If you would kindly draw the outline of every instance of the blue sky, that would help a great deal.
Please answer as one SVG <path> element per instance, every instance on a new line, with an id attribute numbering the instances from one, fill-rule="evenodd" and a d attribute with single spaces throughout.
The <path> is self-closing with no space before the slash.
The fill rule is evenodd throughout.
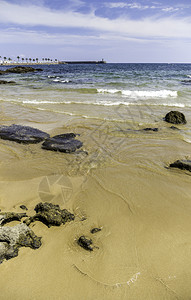
<path id="1" fill-rule="evenodd" d="M 13 58 L 17 56 L 23 57 L 40 58 L 44 57 L 63 60 L 98 60 L 103 58 L 109 62 L 191 62 L 191 0 L 163 0 L 155 1 L 141 0 L 137 1 L 113 0 L 14 0 L 0 0 L 0 55 Z"/>

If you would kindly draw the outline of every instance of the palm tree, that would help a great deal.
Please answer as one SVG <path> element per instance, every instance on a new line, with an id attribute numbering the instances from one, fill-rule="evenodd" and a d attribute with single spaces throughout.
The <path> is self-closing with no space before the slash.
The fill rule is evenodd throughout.
<path id="1" fill-rule="evenodd" d="M 5 61 L 7 58 L 8 57 L 4 57 L 4 63 Z"/>
<path id="2" fill-rule="evenodd" d="M 31 62 L 31 60 L 33 59 L 29 58 L 30 64 Z"/>
<path id="3" fill-rule="evenodd" d="M 24 58 L 22 58 L 22 62 L 24 62 Z"/>
<path id="4" fill-rule="evenodd" d="M 28 61 L 28 58 L 25 58 L 27 64 Z"/>
<path id="5" fill-rule="evenodd" d="M 36 62 L 38 63 L 38 58 L 36 58 Z"/>
<path id="6" fill-rule="evenodd" d="M 18 56 L 17 55 L 18 63 L 20 58 L 19 56 Z"/>

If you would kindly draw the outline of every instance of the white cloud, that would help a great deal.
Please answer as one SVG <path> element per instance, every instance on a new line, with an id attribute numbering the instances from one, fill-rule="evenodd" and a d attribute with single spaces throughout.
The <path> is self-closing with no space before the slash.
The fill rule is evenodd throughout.
<path id="1" fill-rule="evenodd" d="M 169 7 L 165 8 L 163 8 L 162 11 L 167 12 L 174 12 L 179 10 L 179 8 Z"/>
<path id="2" fill-rule="evenodd" d="M 111 20 L 107 18 L 95 16 L 94 12 L 87 14 L 69 11 L 59 11 L 53 10 L 40 6 L 11 4 L 4 1 L 0 1 L 0 23 L 6 24 L 8 27 L 11 24 L 15 24 L 18 26 L 30 26 L 32 27 L 41 25 L 41 26 L 65 28 L 75 28 L 77 33 L 77 28 L 82 28 L 86 30 L 93 30 L 99 34 L 104 33 L 119 35 L 123 37 L 134 38 L 140 37 L 141 38 L 191 38 L 191 18 L 182 18 L 182 19 L 173 17 L 165 18 L 149 18 L 132 20 L 127 18 L 118 18 L 114 20 Z"/>
<path id="3" fill-rule="evenodd" d="M 123 8 L 127 7 L 125 8 L 135 9 L 139 9 L 144 10 L 142 9 L 147 9 L 150 7 L 147 5 L 142 5 L 138 3 L 130 3 L 130 4 L 122 2 L 113 2 L 111 3 L 106 3 L 105 5 L 110 8 Z"/>
<path id="4" fill-rule="evenodd" d="M 127 3 L 122 2 L 119 2 L 115 3 L 107 3 L 104 5 L 110 8 L 122 8 L 127 7 Z"/>

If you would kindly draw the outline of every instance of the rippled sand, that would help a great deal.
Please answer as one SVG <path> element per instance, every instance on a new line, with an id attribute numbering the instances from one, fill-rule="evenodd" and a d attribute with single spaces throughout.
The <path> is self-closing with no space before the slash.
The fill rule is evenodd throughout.
<path id="1" fill-rule="evenodd" d="M 190 143 L 186 142 L 189 138 L 191 120 L 188 115 L 188 124 L 179 131 L 169 129 L 170 125 L 163 122 L 162 117 L 165 111 L 161 111 L 161 119 L 151 116 L 139 121 L 140 115 L 134 107 L 131 112 L 135 119 L 123 123 L 77 118 L 39 111 L 37 115 L 32 109 L 6 104 L 1 111 L 1 122 L 6 125 L 14 123 L 32 126 L 45 130 L 52 135 L 67 132 L 75 132 L 81 134 L 80 139 L 84 144 L 83 151 L 76 154 L 65 154 L 42 150 L 40 144 L 32 145 L 23 145 L 8 141 L 0 140 L 0 210 L 5 211 L 23 211 L 18 207 L 22 204 L 27 205 L 29 214 L 33 214 L 34 206 L 41 201 L 49 201 L 69 210 L 75 214 L 75 221 L 60 227 L 48 228 L 39 222 L 30 226 L 38 236 L 42 236 L 42 247 L 37 250 L 21 247 L 18 257 L 4 262 L 0 266 L 0 287 L 2 299 L 86 299 L 90 300 L 101 299 L 139 299 L 143 300 L 154 299 L 190 299 L 191 257 L 190 251 L 191 237 L 190 214 L 191 210 L 190 185 L 190 173 L 168 168 L 169 163 L 181 158 L 190 157 Z M 94 243 L 94 251 L 89 252 L 79 247 L 76 241 L 80 235 L 90 236 Z M 160 127 L 158 132 L 135 131 L 145 127 Z M 89 230 L 97 226 L 103 230 L 92 235 Z"/>

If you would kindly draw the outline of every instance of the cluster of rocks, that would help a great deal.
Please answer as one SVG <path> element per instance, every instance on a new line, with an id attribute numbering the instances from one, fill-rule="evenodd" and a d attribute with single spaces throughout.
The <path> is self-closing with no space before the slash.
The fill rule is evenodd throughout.
<path id="1" fill-rule="evenodd" d="M 164 120 L 169 123 L 176 124 L 186 124 L 187 122 L 185 117 L 184 114 L 178 111 L 172 111 L 168 113 L 167 113 Z M 169 165 L 169 167 L 173 168 L 177 168 L 182 170 L 186 170 L 191 172 L 191 160 L 177 160 Z M 177 129 L 176 126 L 175 129 Z"/>
<path id="2" fill-rule="evenodd" d="M 37 220 L 40 221 L 49 227 L 52 226 L 59 226 L 75 219 L 74 215 L 69 212 L 65 209 L 61 210 L 59 206 L 49 203 L 38 203 L 35 208 L 36 213 L 33 217 L 29 217 L 24 213 L 4 212 L 6 213 L 0 212 L 0 263 L 11 258 L 18 256 L 19 248 L 22 247 L 29 247 L 33 249 L 38 249 L 41 245 L 41 237 L 36 236 L 34 232 L 29 228 L 29 224 Z M 20 223 L 11 227 L 4 225 L 13 221 L 19 221 Z M 21 219 L 25 218 L 23 222 L 21 223 Z"/>
<path id="3" fill-rule="evenodd" d="M 74 214 L 71 213 L 65 209 L 60 209 L 59 205 L 55 205 L 47 202 L 43 203 L 41 202 L 36 205 L 34 209 L 36 213 L 34 216 L 29 216 L 25 213 L 4 212 L 0 212 L 0 262 L 1 264 L 4 260 L 8 260 L 17 256 L 21 247 L 29 247 L 33 249 L 38 249 L 41 245 L 41 237 L 36 236 L 29 226 L 32 222 L 39 221 L 46 225 L 48 228 L 52 226 L 60 226 L 65 223 L 73 221 L 75 218 Z M 84 249 L 88 251 L 93 251 L 93 249 L 98 247 L 94 246 L 91 238 L 81 235 L 77 240 L 77 244 Z M 14 226 L 3 226 L 6 224 L 11 222 L 16 221 L 21 222 Z M 93 228 L 89 233 L 94 234 L 102 230 L 100 228 Z M 21 208 L 27 210 L 26 206 L 22 205 Z M 22 223 L 22 218 L 24 220 Z"/>
<path id="4" fill-rule="evenodd" d="M 75 152 L 75 151 L 83 146 L 83 143 L 80 141 L 75 139 L 76 135 L 77 134 L 71 133 L 67 133 L 55 136 L 51 138 L 49 134 L 38 129 L 27 126 L 17 125 L 13 124 L 9 126 L 0 126 L 0 137 L 1 139 L 13 141 L 18 143 L 29 144 L 33 144 L 38 143 L 43 141 L 42 148 L 47 150 L 64 152 L 67 153 Z"/>
<path id="5" fill-rule="evenodd" d="M 32 72 L 43 71 L 42 69 L 38 68 L 20 66 L 16 66 L 16 67 L 9 68 L 5 70 L 0 70 L 0 75 L 13 74 L 13 73 L 16 74 L 20 74 Z M 0 80 L 0 84 L 17 84 L 15 83 L 17 82 L 13 81 Z"/>

